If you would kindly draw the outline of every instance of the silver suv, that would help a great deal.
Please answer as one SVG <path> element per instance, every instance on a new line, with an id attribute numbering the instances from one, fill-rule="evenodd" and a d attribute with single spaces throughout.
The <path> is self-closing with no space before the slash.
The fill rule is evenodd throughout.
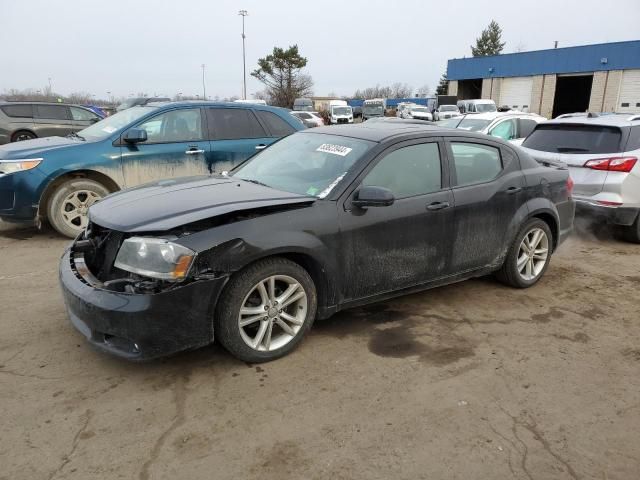
<path id="1" fill-rule="evenodd" d="M 522 147 L 538 161 L 552 163 L 562 162 L 568 166 L 575 185 L 573 196 L 576 202 L 577 215 L 590 215 L 607 221 L 611 224 L 621 226 L 626 238 L 640 244 L 640 115 L 618 114 L 599 115 L 591 114 L 568 114 L 544 123 L 538 124 L 533 132 L 522 142 Z"/>

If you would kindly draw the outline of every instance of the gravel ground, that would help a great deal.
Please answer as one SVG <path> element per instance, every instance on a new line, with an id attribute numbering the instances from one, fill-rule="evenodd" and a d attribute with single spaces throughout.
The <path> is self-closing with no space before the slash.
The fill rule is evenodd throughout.
<path id="1" fill-rule="evenodd" d="M 48 231 L 20 228 L 0 224 L 0 404 L 3 415 L 0 431 L 0 479 L 280 479 L 505 479 L 636 479 L 640 471 L 640 248 L 582 229 L 565 243 L 554 257 L 545 278 L 534 288 L 524 291 L 507 288 L 489 279 L 478 279 L 346 312 L 316 325 L 297 351 L 278 361 L 254 366 L 237 361 L 215 346 L 147 364 L 130 364 L 93 351 L 68 323 L 57 283 L 57 261 L 67 241 Z"/>

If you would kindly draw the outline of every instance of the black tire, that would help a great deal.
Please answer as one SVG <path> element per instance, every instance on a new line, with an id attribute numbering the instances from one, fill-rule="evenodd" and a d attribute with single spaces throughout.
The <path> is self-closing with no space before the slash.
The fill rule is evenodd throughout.
<path id="1" fill-rule="evenodd" d="M 15 142 L 29 140 L 37 138 L 37 135 L 36 135 L 32 132 L 24 130 L 22 130 L 15 132 L 11 137 L 11 142 Z"/>
<path id="2" fill-rule="evenodd" d="M 640 214 L 636 218 L 636 219 L 632 225 L 628 226 L 619 227 L 620 236 L 623 240 L 634 243 L 640 243 Z"/>
<path id="3" fill-rule="evenodd" d="M 110 192 L 105 186 L 95 181 L 84 178 L 77 178 L 68 180 L 57 187 L 49 198 L 46 208 L 48 220 L 52 227 L 61 234 L 74 239 L 83 230 L 86 223 L 86 212 L 84 216 L 76 217 L 70 221 L 68 216 L 66 220 L 63 211 L 68 211 L 71 206 L 68 201 L 68 197 L 74 194 L 78 195 L 78 199 L 83 200 L 86 194 L 86 200 L 81 210 L 84 211 L 92 204 L 108 195 Z"/>
<path id="4" fill-rule="evenodd" d="M 527 288 L 537 283 L 546 271 L 550 262 L 553 251 L 553 237 L 550 229 L 547 223 L 540 219 L 536 218 L 531 218 L 524 223 L 510 247 L 505 260 L 500 270 L 496 271 L 496 278 L 504 284 L 517 288 Z M 544 265 L 534 278 L 528 279 L 519 271 L 517 264 L 521 246 L 524 240 L 525 236 L 536 229 L 540 229 L 546 234 L 547 246 L 548 251 Z"/>
<path id="5" fill-rule="evenodd" d="M 315 285 L 307 271 L 299 265 L 289 260 L 278 257 L 273 257 L 256 263 L 235 274 L 226 286 L 216 307 L 214 322 L 214 336 L 227 351 L 240 360 L 251 363 L 259 363 L 274 360 L 283 356 L 295 349 L 312 325 L 315 318 L 317 306 L 317 297 Z M 306 295 L 307 305 L 305 318 L 297 333 L 285 344 L 279 348 L 267 351 L 253 348 L 244 341 L 239 322 L 240 310 L 244 301 L 253 290 L 256 285 L 274 275 L 284 275 L 292 278 L 302 286 Z M 257 322 L 258 326 L 263 322 Z"/>

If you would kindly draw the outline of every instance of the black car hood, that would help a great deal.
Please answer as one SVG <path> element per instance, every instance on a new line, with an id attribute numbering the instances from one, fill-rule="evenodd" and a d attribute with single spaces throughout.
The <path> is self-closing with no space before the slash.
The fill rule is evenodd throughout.
<path id="1" fill-rule="evenodd" d="M 12 159 L 33 158 L 38 156 L 45 152 L 60 148 L 79 145 L 85 143 L 83 140 L 76 137 L 47 137 L 11 143 L 0 146 L 0 159 Z"/>
<path id="2" fill-rule="evenodd" d="M 89 213 L 91 221 L 103 227 L 123 232 L 164 231 L 187 224 L 229 213 L 259 208 L 283 205 L 312 204 L 316 198 L 278 190 L 241 180 L 219 176 L 201 176 L 185 178 L 165 180 L 120 192 L 109 196 L 92 206 Z"/>

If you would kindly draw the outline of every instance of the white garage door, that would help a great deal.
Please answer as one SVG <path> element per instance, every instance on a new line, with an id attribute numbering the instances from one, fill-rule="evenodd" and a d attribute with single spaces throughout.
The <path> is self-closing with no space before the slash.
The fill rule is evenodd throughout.
<path id="1" fill-rule="evenodd" d="M 640 113 L 640 70 L 627 70 L 623 72 L 618 105 L 616 111 L 622 113 Z"/>
<path id="2" fill-rule="evenodd" d="M 503 78 L 501 86 L 499 107 L 504 105 L 523 111 L 529 111 L 531 102 L 533 82 L 533 77 L 516 77 L 512 78 Z"/>

